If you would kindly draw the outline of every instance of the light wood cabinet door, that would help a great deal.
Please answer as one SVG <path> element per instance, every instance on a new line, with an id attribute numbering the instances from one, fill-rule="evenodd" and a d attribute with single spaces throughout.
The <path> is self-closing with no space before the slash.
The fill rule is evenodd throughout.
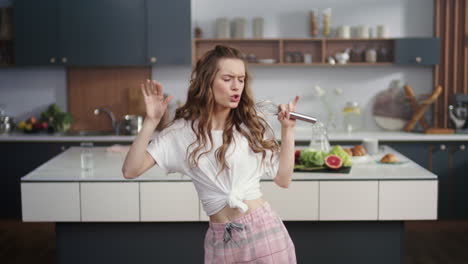
<path id="1" fill-rule="evenodd" d="M 434 180 L 424 181 L 408 181 L 380 181 L 379 192 L 379 220 L 433 220 L 437 219 L 437 202 L 438 182 Z"/>
<path id="2" fill-rule="evenodd" d="M 318 220 L 318 187 L 319 185 L 317 181 L 295 181 L 287 188 L 282 188 L 278 186 L 273 182 L 261 182 L 261 187 L 264 197 L 271 205 L 273 210 L 277 212 L 283 220 L 293 221 L 296 220 Z"/>
<path id="3" fill-rule="evenodd" d="M 378 181 L 320 181 L 320 200 L 319 220 L 377 220 L 378 206 Z"/>
<path id="4" fill-rule="evenodd" d="M 196 190 L 192 182 L 141 182 L 140 185 L 141 221 L 199 221 L 199 202 Z"/>
<path id="5" fill-rule="evenodd" d="M 102 183 L 90 182 L 88 183 L 80 183 L 81 197 L 82 221 L 108 221 L 112 222 L 127 221 L 131 221 L 136 222 L 140 220 L 139 213 L 139 187 L 137 182 L 124 182 Z"/>
<path id="6" fill-rule="evenodd" d="M 80 208 L 79 183 L 36 183 L 21 183 L 21 191 L 22 217 L 24 222 L 31 222 L 35 221 L 46 222 L 80 222 Z"/>

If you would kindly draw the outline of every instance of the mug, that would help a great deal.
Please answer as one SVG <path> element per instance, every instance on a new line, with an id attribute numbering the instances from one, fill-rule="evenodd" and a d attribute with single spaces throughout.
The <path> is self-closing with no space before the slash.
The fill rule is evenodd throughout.
<path id="1" fill-rule="evenodd" d="M 369 155 L 373 155 L 378 154 L 378 150 L 379 148 L 378 143 L 378 139 L 370 138 L 364 138 L 362 144 L 363 146 L 366 150 Z"/>

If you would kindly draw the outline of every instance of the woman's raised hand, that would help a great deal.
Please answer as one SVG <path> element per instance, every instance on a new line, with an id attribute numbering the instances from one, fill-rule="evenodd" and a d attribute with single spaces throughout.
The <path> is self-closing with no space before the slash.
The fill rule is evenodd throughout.
<path id="1" fill-rule="evenodd" d="M 282 126 L 282 127 L 286 128 L 290 128 L 295 126 L 295 119 L 290 119 L 290 112 L 295 111 L 297 103 L 299 99 L 299 96 L 296 96 L 295 99 L 287 104 L 280 104 L 278 107 L 278 119 Z"/>
<path id="2" fill-rule="evenodd" d="M 141 84 L 141 89 L 144 96 L 144 100 L 146 108 L 146 118 L 156 122 L 156 125 L 162 119 L 166 110 L 168 105 L 172 99 L 172 96 L 168 96 L 164 98 L 162 85 L 158 82 L 154 80 L 153 81 L 147 80 L 147 82 Z"/>

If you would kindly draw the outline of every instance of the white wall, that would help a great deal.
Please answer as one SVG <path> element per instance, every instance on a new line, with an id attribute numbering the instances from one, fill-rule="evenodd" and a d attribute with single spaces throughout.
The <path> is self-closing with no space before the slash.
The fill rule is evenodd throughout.
<path id="1" fill-rule="evenodd" d="M 344 24 L 354 25 L 365 24 L 371 26 L 386 24 L 391 37 L 399 37 L 422 36 L 429 37 L 433 35 L 433 0 L 285 0 L 281 1 L 257 0 L 220 1 L 216 0 L 192 0 L 192 27 L 196 24 L 202 28 L 205 37 L 213 37 L 214 22 L 217 17 L 225 16 L 230 18 L 245 17 L 249 23 L 254 16 L 263 16 L 265 20 L 265 37 L 307 37 L 307 12 L 314 8 L 332 8 L 332 27 Z M 256 98 L 268 98 L 280 102 L 285 102 L 297 94 L 302 97 L 297 110 L 324 119 L 326 116 L 323 105 L 311 94 L 315 83 L 331 92 L 336 88 L 341 88 L 345 92 L 335 102 L 337 112 L 343 106 L 346 100 L 356 100 L 363 106 L 367 129 L 378 129 L 371 118 L 371 108 L 375 94 L 387 88 L 394 78 L 411 85 L 417 94 L 428 94 L 432 88 L 432 68 L 389 66 L 387 67 L 345 67 L 341 68 L 315 67 L 250 67 L 254 78 L 253 85 Z M 39 68 L 22 68 L 0 69 L 0 104 L 6 104 L 9 114 L 23 118 L 28 112 L 40 112 L 41 108 L 51 102 L 56 102 L 66 107 L 66 75 L 64 70 L 47 67 Z M 187 67 L 162 67 L 154 66 L 152 76 L 162 82 L 167 92 L 175 95 L 176 99 L 184 101 L 191 68 Z M 0 5 L 11 1 L 0 0 Z M 247 33 L 250 37 L 250 26 Z"/>
<path id="2" fill-rule="evenodd" d="M 264 17 L 264 36 L 273 38 L 284 37 L 308 37 L 308 11 L 315 9 L 322 10 L 328 7 L 332 8 L 332 28 L 344 24 L 354 26 L 362 24 L 374 27 L 379 24 L 387 25 L 390 37 L 433 37 L 433 0 L 290 0 L 286 1 L 254 0 L 223 1 L 211 0 L 192 0 L 192 27 L 198 25 L 203 31 L 203 37 L 208 38 L 214 37 L 214 25 L 217 17 L 227 17 L 231 19 L 237 17 L 244 17 L 247 21 L 246 37 L 251 37 L 251 22 L 253 17 L 258 16 Z M 347 100 L 354 100 L 360 103 L 364 111 L 364 122 L 367 129 L 378 129 L 372 118 L 371 113 L 374 96 L 379 92 L 389 87 L 391 81 L 395 79 L 411 85 L 417 94 L 425 94 L 430 93 L 432 86 L 432 67 L 402 67 L 398 66 L 378 67 L 338 67 L 334 68 L 324 67 L 264 67 L 259 66 L 250 68 L 254 78 L 253 87 L 257 99 L 267 98 L 280 102 L 285 102 L 293 98 L 296 94 L 302 96 L 297 110 L 323 119 L 327 118 L 324 106 L 313 95 L 313 87 L 318 84 L 332 95 L 335 88 L 343 89 L 343 94 L 337 98 L 333 96 L 338 125 L 341 126 L 340 111 Z M 160 74 L 154 69 L 155 74 L 168 88 L 174 86 L 178 93 L 183 91 L 180 87 L 181 83 L 175 76 L 190 71 L 164 71 Z M 185 94 L 178 95 L 185 99 Z"/>

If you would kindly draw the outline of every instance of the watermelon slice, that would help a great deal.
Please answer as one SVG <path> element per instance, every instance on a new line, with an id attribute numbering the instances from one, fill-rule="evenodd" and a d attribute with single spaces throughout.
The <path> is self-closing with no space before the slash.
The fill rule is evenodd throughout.
<path id="1" fill-rule="evenodd" d="M 341 168 L 343 164 L 342 160 L 339 156 L 335 155 L 328 155 L 325 159 L 325 164 L 328 168 L 332 169 L 336 169 L 334 170 Z"/>

